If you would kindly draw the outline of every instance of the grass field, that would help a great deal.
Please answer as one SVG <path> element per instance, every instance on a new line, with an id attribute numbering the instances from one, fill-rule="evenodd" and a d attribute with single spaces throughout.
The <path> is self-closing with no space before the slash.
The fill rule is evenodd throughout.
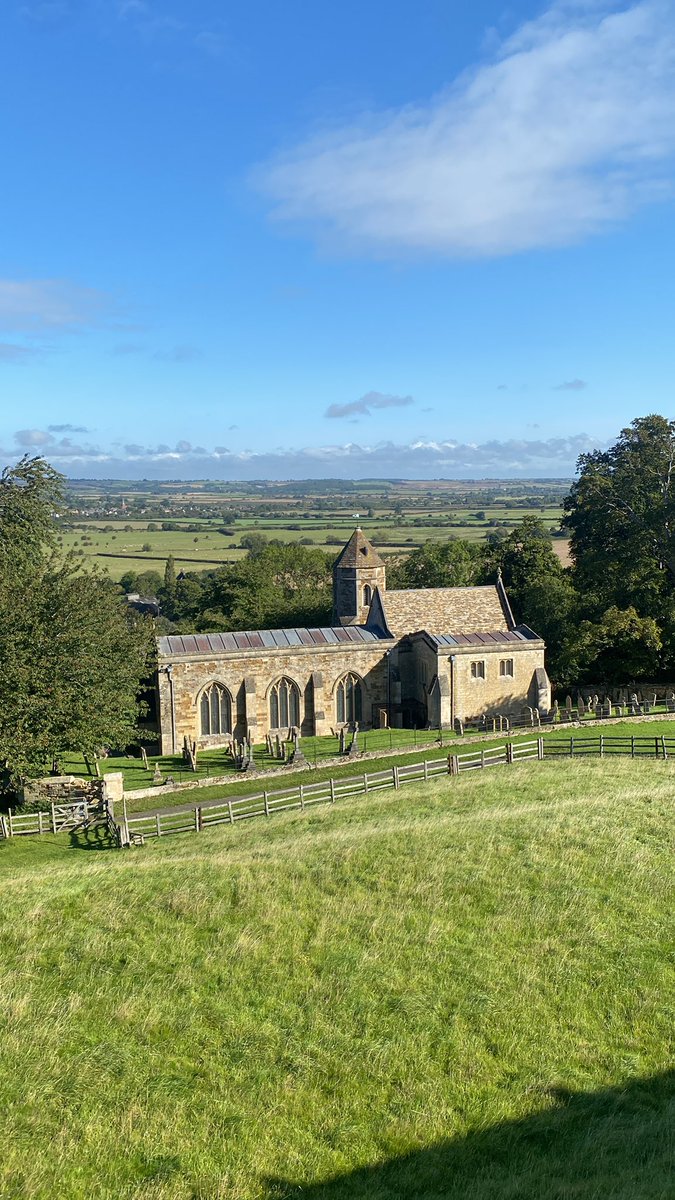
<path id="1" fill-rule="evenodd" d="M 167 557 L 172 554 L 179 569 L 206 570 L 223 563 L 235 561 L 247 552 L 241 548 L 241 538 L 254 532 L 286 542 L 307 541 L 313 546 L 335 554 L 346 541 L 358 521 L 384 555 L 409 551 L 429 540 L 446 541 L 450 536 L 473 541 L 483 540 L 494 527 L 490 522 L 499 521 L 506 532 L 529 512 L 539 517 L 552 529 L 558 527 L 562 511 L 560 503 L 509 508 L 487 504 L 474 508 L 454 504 L 450 498 L 446 504 L 434 503 L 428 511 L 415 506 L 394 512 L 391 507 L 375 507 L 372 517 L 337 505 L 333 511 L 313 511 L 309 497 L 306 510 L 298 512 L 294 506 L 281 506 L 278 515 L 269 516 L 270 500 L 261 501 L 260 516 L 249 499 L 250 514 L 224 523 L 222 518 L 201 516 L 170 518 L 178 528 L 162 530 L 161 519 L 171 514 L 149 514 L 145 520 L 118 513 L 102 519 L 76 517 L 74 527 L 62 534 L 63 550 L 74 550 L 118 580 L 125 571 L 162 570 Z M 567 539 L 554 539 L 554 547 L 565 560 Z"/>
<path id="2" fill-rule="evenodd" d="M 159 764 L 164 779 L 171 778 L 175 783 L 204 782 L 214 776 L 231 776 L 232 783 L 200 786 L 198 794 L 200 802 L 226 796 L 242 795 L 260 790 L 260 780 L 239 776 L 233 760 L 223 748 L 199 752 L 196 774 L 185 764 L 180 756 L 148 756 L 149 768 L 145 769 L 141 759 L 115 757 L 99 761 L 102 773 L 122 770 L 127 791 L 128 812 L 150 811 L 176 803 L 196 803 L 196 796 L 186 791 L 177 792 L 174 802 L 168 793 L 135 799 L 134 790 L 151 788 L 155 764 Z M 475 735 L 459 739 L 452 731 L 443 731 L 441 745 L 437 731 L 423 731 L 388 729 L 368 731 L 359 735 L 361 748 L 366 752 L 386 754 L 381 766 L 405 765 L 418 760 L 444 758 L 451 752 L 475 751 L 496 745 L 494 739 L 482 739 Z M 301 745 L 310 766 L 304 772 L 288 768 L 289 784 L 308 783 L 378 768 L 375 759 L 348 760 L 337 766 L 334 761 L 339 745 L 337 737 L 303 737 Z M 597 736 L 601 733 L 611 737 L 675 737 L 675 718 L 664 716 L 662 720 L 598 722 L 595 718 L 587 718 L 582 729 L 573 729 L 560 725 L 542 729 L 545 737 Z M 74 753 L 61 756 L 60 763 L 63 773 L 83 777 L 88 776 L 83 756 Z M 281 762 L 268 756 L 263 744 L 254 747 L 255 763 L 259 771 L 280 770 Z M 511 735 L 504 734 L 497 740 L 528 741 L 537 734 L 531 728 Z M 268 786 L 283 787 L 282 780 L 277 776 Z"/>
<path id="3" fill-rule="evenodd" d="M 0 993 L 3 997 L 0 1091 L 3 1125 L 0 1196 L 25 1200 L 264 1200 L 419 1200 L 665 1200 L 672 1196 L 672 1079 L 673 979 L 667 954 L 672 927 L 672 805 L 675 765 L 609 760 L 542 764 L 465 777 L 298 815 L 155 843 L 137 851 L 90 853 L 74 849 L 66 838 L 21 839 L 0 845 Z"/>

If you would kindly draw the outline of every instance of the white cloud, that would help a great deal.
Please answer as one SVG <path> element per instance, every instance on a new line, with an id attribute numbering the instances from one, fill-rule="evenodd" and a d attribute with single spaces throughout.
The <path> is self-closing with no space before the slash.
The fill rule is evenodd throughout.
<path id="1" fill-rule="evenodd" d="M 66 280 L 31 280 L 23 281 L 0 279 L 0 328 L 31 333 L 42 330 L 67 330 L 92 324 L 104 314 L 109 302 L 105 294 L 95 289 L 80 286 Z"/>
<path id="2" fill-rule="evenodd" d="M 259 169 L 255 181 L 273 198 L 276 219 L 313 223 L 324 236 L 351 249 L 386 255 L 405 253 L 439 253 L 458 256 L 491 256 L 572 243 L 616 224 L 641 206 L 673 195 L 672 167 L 675 150 L 675 25 L 674 0 L 647 0 L 622 8 L 589 0 L 584 3 L 559 3 L 519 29 L 491 60 L 464 74 L 427 102 L 364 117 L 360 121 L 312 137 Z"/>
<path id="3" fill-rule="evenodd" d="M 483 478 L 532 476 L 567 477 L 573 473 L 578 455 L 596 447 L 584 433 L 566 438 L 493 440 L 481 443 L 461 443 L 453 440 L 431 441 L 422 438 L 408 444 L 381 442 L 371 446 L 354 443 L 263 451 L 250 450 L 234 451 L 220 445 L 211 450 L 181 440 L 175 445 L 144 446 L 136 443 L 117 444 L 110 448 L 75 445 L 67 437 L 57 441 L 50 433 L 38 430 L 24 430 L 14 435 L 18 445 L 39 450 L 59 469 L 70 476 L 99 478 L 242 479 L 273 479 L 394 477 L 411 478 Z"/>

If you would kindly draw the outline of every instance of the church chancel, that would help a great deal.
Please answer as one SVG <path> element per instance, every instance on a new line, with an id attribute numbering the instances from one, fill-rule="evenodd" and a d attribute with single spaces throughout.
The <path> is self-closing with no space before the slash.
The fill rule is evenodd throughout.
<path id="1" fill-rule="evenodd" d="M 546 711 L 550 705 L 550 688 L 544 665 L 544 642 L 528 626 L 516 624 L 501 580 L 488 586 L 387 591 L 385 563 L 361 530 L 356 529 L 334 565 L 332 625 L 324 627 L 164 636 L 158 639 L 158 691 L 162 754 L 179 752 L 185 737 L 204 748 L 250 737 L 254 742 L 295 727 L 303 736 L 328 734 L 344 725 L 449 728 L 455 722 L 483 715 L 519 713 L 525 704 Z"/>

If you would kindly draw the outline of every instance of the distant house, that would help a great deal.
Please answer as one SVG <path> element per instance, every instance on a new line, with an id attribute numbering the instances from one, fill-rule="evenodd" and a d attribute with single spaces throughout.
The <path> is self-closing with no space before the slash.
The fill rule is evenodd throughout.
<path id="1" fill-rule="evenodd" d="M 454 721 L 492 713 L 513 714 L 527 704 L 547 711 L 550 706 L 550 686 L 544 665 L 544 641 L 526 625 L 516 625 L 502 581 L 489 586 L 387 591 L 385 563 L 358 527 L 335 563 L 333 587 L 334 609 L 331 627 L 173 635 L 159 637 L 157 688 L 163 754 L 179 749 L 185 736 L 204 747 L 221 745 L 231 736 L 261 739 L 266 733 L 298 727 L 303 735 L 325 734 L 342 725 L 357 722 L 362 726 L 452 727 Z"/>
<path id="2" fill-rule="evenodd" d="M 148 614 L 154 616 L 159 616 L 160 612 L 159 600 L 155 597 L 144 597 L 137 593 L 127 593 L 126 596 L 127 603 L 137 611 L 143 614 Z"/>

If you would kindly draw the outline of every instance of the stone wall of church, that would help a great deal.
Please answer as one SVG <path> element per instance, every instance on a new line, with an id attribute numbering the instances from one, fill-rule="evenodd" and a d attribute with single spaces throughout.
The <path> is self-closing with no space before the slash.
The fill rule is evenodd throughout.
<path id="1" fill-rule="evenodd" d="M 464 720 L 485 714 L 503 713 L 518 713 L 524 705 L 537 706 L 538 692 L 534 671 L 544 667 L 544 647 L 540 646 L 509 647 L 487 652 L 482 648 L 471 647 L 449 656 L 439 657 L 439 672 L 444 669 L 450 677 L 453 694 L 453 717 Z M 472 663 L 484 663 L 484 677 L 472 675 Z M 513 675 L 505 675 L 500 672 L 500 662 L 513 663 Z M 454 658 L 454 664 L 449 663 L 450 658 Z"/>
<path id="2" fill-rule="evenodd" d="M 362 681 L 362 727 L 378 724 L 379 710 L 388 706 L 387 653 L 389 645 L 385 644 L 314 647 L 265 652 L 243 652 L 237 655 L 197 656 L 160 660 L 158 675 L 158 709 L 161 719 L 161 748 L 163 755 L 181 751 L 185 735 L 203 748 L 224 744 L 226 738 L 219 735 L 203 737 L 200 728 L 199 702 L 204 688 L 215 681 L 226 688 L 231 698 L 233 734 L 241 740 L 249 730 L 254 741 L 261 741 L 270 728 L 270 687 L 283 676 L 289 679 L 298 687 L 300 702 L 300 728 L 303 736 L 327 734 L 337 724 L 336 685 L 350 671 Z"/>

